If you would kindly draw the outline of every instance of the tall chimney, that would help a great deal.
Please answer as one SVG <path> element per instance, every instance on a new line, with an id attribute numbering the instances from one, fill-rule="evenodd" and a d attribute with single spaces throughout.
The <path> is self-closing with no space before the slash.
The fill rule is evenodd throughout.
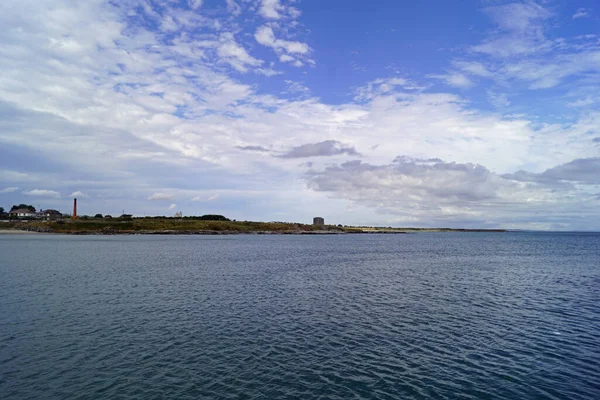
<path id="1" fill-rule="evenodd" d="M 73 207 L 73 212 L 72 219 L 75 220 L 77 219 L 77 200 L 78 199 L 74 198 Z"/>

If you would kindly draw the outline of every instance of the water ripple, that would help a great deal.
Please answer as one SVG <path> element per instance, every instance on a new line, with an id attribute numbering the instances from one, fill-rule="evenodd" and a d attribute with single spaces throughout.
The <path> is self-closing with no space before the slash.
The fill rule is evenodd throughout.
<path id="1" fill-rule="evenodd" d="M 283 237 L 119 237 L 111 238 L 44 236 L 0 237 L 0 392 L 3 398 L 20 399 L 160 399 L 169 398 L 262 399 L 285 398 L 344 399 L 600 399 L 600 313 L 598 306 L 600 235 L 515 233 L 511 234 L 426 234 L 397 236 Z"/>

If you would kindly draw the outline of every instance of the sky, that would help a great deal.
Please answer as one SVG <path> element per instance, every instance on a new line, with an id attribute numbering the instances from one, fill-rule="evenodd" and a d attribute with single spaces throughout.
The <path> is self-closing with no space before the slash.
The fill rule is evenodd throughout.
<path id="1" fill-rule="evenodd" d="M 353 225 L 530 229 L 543 230 L 600 230 L 600 5 L 594 0 L 505 1 L 501 0 L 430 1 L 262 0 L 3 0 L 0 4 L 0 207 L 23 203 L 70 212 L 73 196 L 78 198 L 79 214 L 187 215 L 220 214 L 239 220 L 311 222 L 314 216 L 323 216 L 327 223 Z"/>

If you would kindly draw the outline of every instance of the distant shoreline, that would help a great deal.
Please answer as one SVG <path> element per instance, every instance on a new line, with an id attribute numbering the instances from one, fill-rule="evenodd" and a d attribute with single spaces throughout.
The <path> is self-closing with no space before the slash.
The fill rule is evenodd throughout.
<path id="1" fill-rule="evenodd" d="M 36 235 L 51 234 L 53 233 L 48 232 L 40 232 L 23 230 L 15 229 L 0 229 L 0 235 L 17 234 L 32 234 Z"/>
<path id="2" fill-rule="evenodd" d="M 402 234 L 424 232 L 507 232 L 502 229 L 429 228 L 349 226 L 335 225 L 317 225 L 286 222 L 266 222 L 244 221 L 186 219 L 162 218 L 129 218 L 125 219 L 84 218 L 76 220 L 40 221 L 8 221 L 0 222 L 0 233 L 5 234 L 41 233 L 52 234 L 91 235 L 111 235 L 134 234 L 157 235 L 225 235 L 244 234 L 267 235 L 283 235 L 287 234 L 312 235 L 367 234 Z"/>
<path id="3" fill-rule="evenodd" d="M 24 235 L 54 235 L 91 236 L 140 235 L 203 235 L 207 236 L 224 235 L 325 235 L 384 235 L 405 234 L 434 232 L 475 233 L 503 233 L 509 231 L 503 230 L 465 229 L 448 229 L 444 228 L 436 229 L 418 229 L 418 228 L 402 230 L 375 230 L 353 231 L 320 231 L 316 230 L 310 231 L 249 231 L 207 230 L 153 230 L 119 231 L 85 230 L 71 231 L 44 231 L 32 229 L 26 229 L 16 228 L 14 229 L 0 229 L 0 235 L 7 235 L 11 234 Z"/>

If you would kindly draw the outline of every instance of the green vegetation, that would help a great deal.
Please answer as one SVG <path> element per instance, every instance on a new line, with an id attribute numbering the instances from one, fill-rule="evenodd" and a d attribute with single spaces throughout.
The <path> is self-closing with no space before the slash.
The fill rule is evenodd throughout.
<path id="1" fill-rule="evenodd" d="M 103 233 L 107 234 L 116 233 L 209 233 L 213 232 L 218 233 L 228 232 L 233 233 L 270 232 L 279 233 L 295 233 L 321 231 L 342 232 L 343 230 L 335 226 L 327 226 L 320 228 L 311 225 L 277 222 L 261 222 L 218 220 L 161 218 L 130 218 L 126 218 L 74 220 L 17 222 L 0 224 L 0 228 L 9 229 L 16 229 L 60 233 Z"/>
<path id="2" fill-rule="evenodd" d="M 208 234 L 231 233 L 370 233 L 448 232 L 466 232 L 489 231 L 501 232 L 502 230 L 457 229 L 441 228 L 404 228 L 358 227 L 327 225 L 320 227 L 304 224 L 281 222 L 261 222 L 200 219 L 201 217 L 174 218 L 160 217 L 132 218 L 128 215 L 123 215 L 122 218 L 92 218 L 75 220 L 65 219 L 57 221 L 17 221 L 0 223 L 0 229 L 13 229 L 44 232 L 75 234 L 114 234 L 137 233 L 160 234 Z"/>
<path id="3" fill-rule="evenodd" d="M 231 220 L 222 215 L 210 214 L 206 214 L 208 215 L 196 216 L 173 217 L 159 216 L 148 216 L 142 218 L 144 219 L 172 219 L 195 220 L 218 221 L 229 221 Z"/>
<path id="4" fill-rule="evenodd" d="M 15 205 L 13 205 L 10 210 L 11 211 L 13 211 L 19 209 L 27 209 L 34 213 L 36 212 L 36 208 L 34 206 L 25 204 L 21 203 L 23 204 Z"/>

